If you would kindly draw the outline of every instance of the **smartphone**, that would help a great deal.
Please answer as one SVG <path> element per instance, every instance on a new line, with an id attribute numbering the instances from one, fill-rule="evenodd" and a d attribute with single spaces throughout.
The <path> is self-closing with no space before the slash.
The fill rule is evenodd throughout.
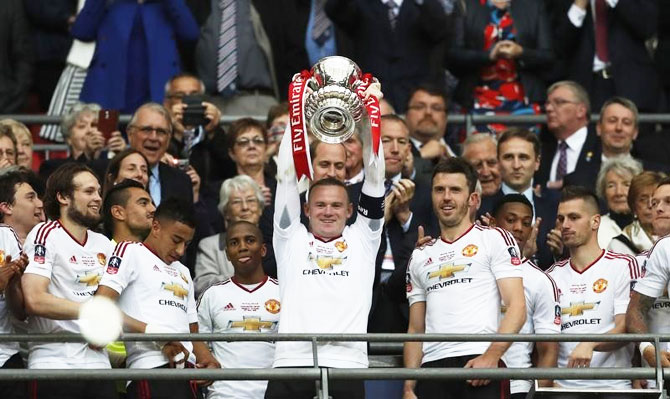
<path id="1" fill-rule="evenodd" d="M 119 110 L 103 109 L 99 111 L 98 118 L 98 128 L 102 133 L 106 142 L 111 137 L 111 133 L 118 130 Z"/>
<path id="2" fill-rule="evenodd" d="M 189 168 L 190 164 L 189 159 L 175 159 L 175 166 L 179 169 L 183 171 L 187 171 Z"/>
<path id="3" fill-rule="evenodd" d="M 205 98 L 201 95 L 189 95 L 183 97 L 183 103 L 187 106 L 184 110 L 182 124 L 186 127 L 206 126 L 210 121 L 205 116 L 205 108 L 202 104 Z"/>

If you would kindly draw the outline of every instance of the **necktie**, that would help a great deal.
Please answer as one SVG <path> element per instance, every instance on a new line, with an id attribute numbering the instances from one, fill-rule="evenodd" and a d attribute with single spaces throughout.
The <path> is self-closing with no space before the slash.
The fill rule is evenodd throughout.
<path id="1" fill-rule="evenodd" d="M 399 7 L 395 0 L 390 0 L 387 2 L 388 12 L 388 16 L 390 24 L 392 29 L 395 29 L 398 14 L 399 10 Z"/>
<path id="2" fill-rule="evenodd" d="M 557 169 L 556 174 L 556 180 L 561 180 L 567 173 L 567 151 L 568 145 L 564 140 L 559 143 L 559 157 Z"/>
<path id="3" fill-rule="evenodd" d="M 219 5 L 222 13 L 218 47 L 217 84 L 217 90 L 225 96 L 233 95 L 235 88 L 235 82 L 238 74 L 237 67 L 237 49 L 236 26 L 236 0 L 220 0 Z"/>
<path id="4" fill-rule="evenodd" d="M 331 33 L 331 22 L 327 16 L 325 12 L 324 7 L 326 0 L 314 0 L 314 19 L 312 29 L 312 39 L 320 46 L 324 44 L 329 37 Z"/>
<path id="5" fill-rule="evenodd" d="M 384 196 L 386 196 L 391 192 L 393 185 L 393 181 L 390 179 L 386 179 L 384 182 L 385 189 L 385 193 Z"/>
<path id="6" fill-rule="evenodd" d="M 607 8 L 605 0 L 595 0 L 595 9 L 596 41 L 596 54 L 599 59 L 605 63 L 609 61 L 608 49 L 607 12 Z"/>

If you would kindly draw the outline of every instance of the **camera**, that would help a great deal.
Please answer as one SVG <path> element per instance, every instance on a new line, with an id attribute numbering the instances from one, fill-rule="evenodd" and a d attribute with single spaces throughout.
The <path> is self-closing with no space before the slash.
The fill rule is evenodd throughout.
<path id="1" fill-rule="evenodd" d="M 205 116 L 205 108 L 202 104 L 204 97 L 200 95 L 189 95 L 183 97 L 183 102 L 186 106 L 183 112 L 183 118 L 182 122 L 183 126 L 188 127 L 205 126 L 210 122 Z"/>

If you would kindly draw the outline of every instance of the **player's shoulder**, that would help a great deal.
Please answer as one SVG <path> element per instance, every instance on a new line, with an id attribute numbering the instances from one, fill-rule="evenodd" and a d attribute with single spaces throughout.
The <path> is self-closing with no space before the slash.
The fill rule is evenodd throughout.
<path id="1" fill-rule="evenodd" d="M 566 270 L 568 270 L 569 266 L 570 258 L 568 258 L 556 262 L 549 267 L 546 271 L 545 274 L 550 275 L 563 272 Z"/>
<path id="2" fill-rule="evenodd" d="M 127 256 L 127 254 L 140 250 L 146 250 L 142 243 L 133 241 L 122 241 L 117 243 L 114 247 L 112 252 L 112 256 L 123 258 Z"/>
<path id="3" fill-rule="evenodd" d="M 88 240 L 92 240 L 97 245 L 106 245 L 110 247 L 114 246 L 113 245 L 108 237 L 101 233 L 90 230 L 88 230 L 87 233 L 87 238 Z"/>
<path id="4" fill-rule="evenodd" d="M 608 262 L 608 269 L 613 270 L 612 264 L 616 264 L 622 270 L 628 273 L 632 279 L 636 279 L 642 277 L 640 268 L 636 257 L 628 254 L 624 254 L 610 251 L 606 250 L 603 256 L 604 261 Z"/>
<path id="5" fill-rule="evenodd" d="M 434 238 L 429 241 L 419 246 L 416 246 L 414 250 L 414 254 L 428 253 L 429 252 L 431 248 L 433 248 L 438 241 L 439 238 Z M 416 257 L 418 258 L 420 255 Z"/>
<path id="6" fill-rule="evenodd" d="M 278 280 L 272 277 L 268 276 L 268 278 L 267 282 L 273 286 L 278 286 L 279 284 Z"/>
<path id="7" fill-rule="evenodd" d="M 39 223 L 31 230 L 26 239 L 26 243 L 33 243 L 37 244 L 44 245 L 48 238 L 52 233 L 55 230 L 61 229 L 61 226 L 57 219 L 53 221 L 48 221 Z"/>
<path id="8" fill-rule="evenodd" d="M 17 243 L 21 243 L 16 232 L 11 226 L 3 223 L 0 223 L 0 237 L 5 238 L 18 241 L 17 242 Z"/>
<path id="9" fill-rule="evenodd" d="M 504 229 L 498 227 L 494 227 L 482 226 L 478 224 L 474 224 L 473 232 L 479 232 L 485 237 L 484 239 L 485 243 L 492 242 L 504 243 L 507 246 L 512 246 L 516 245 L 516 241 L 510 233 Z"/>
<path id="10" fill-rule="evenodd" d="M 231 279 L 229 278 L 210 284 L 208 287 L 204 289 L 198 298 L 197 303 L 198 308 L 201 302 L 206 298 L 216 295 L 221 292 L 225 293 L 229 289 L 234 286 Z"/>
<path id="11" fill-rule="evenodd" d="M 552 277 L 544 271 L 531 260 L 525 259 L 522 264 L 524 268 L 523 273 L 524 285 L 528 283 L 533 285 L 534 289 L 541 292 L 545 287 L 550 287 L 556 300 L 558 297 L 558 289 L 556 284 Z"/>
<path id="12" fill-rule="evenodd" d="M 647 256 L 651 256 L 651 254 L 661 251 L 661 252 L 666 251 L 670 251 L 670 234 L 662 237 L 657 240 L 654 244 L 647 252 L 648 252 Z"/>

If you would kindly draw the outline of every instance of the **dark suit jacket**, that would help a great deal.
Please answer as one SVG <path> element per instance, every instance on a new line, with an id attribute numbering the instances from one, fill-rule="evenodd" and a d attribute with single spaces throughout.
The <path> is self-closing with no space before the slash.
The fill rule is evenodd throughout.
<path id="1" fill-rule="evenodd" d="M 61 166 L 67 163 L 72 162 L 84 163 L 93 170 L 101 183 L 104 182 L 104 178 L 109 161 L 107 157 L 107 153 L 103 152 L 99 158 L 94 160 L 87 159 L 83 154 L 78 158 L 76 159 L 71 156 L 67 158 L 52 159 L 46 160 L 40 165 L 39 172 L 39 176 L 42 182 L 45 184 L 51 174 Z"/>
<path id="2" fill-rule="evenodd" d="M 586 140 L 579 155 L 578 161 L 575 170 L 564 177 L 564 186 L 571 185 L 580 185 L 593 188 L 600 168 L 600 163 L 602 151 L 599 139 L 594 128 L 589 126 Z M 553 157 L 557 150 L 558 142 L 552 134 L 546 130 L 541 133 L 542 148 L 541 152 L 542 154 L 540 168 L 535 175 L 535 184 L 540 184 L 544 188 L 549 179 Z"/>
<path id="3" fill-rule="evenodd" d="M 658 110 L 659 80 L 652 61 L 645 47 L 645 41 L 656 33 L 658 21 L 658 6 L 656 0 L 620 0 L 614 9 L 607 7 L 608 49 L 616 94 L 631 99 L 641 110 Z M 557 0 L 555 8 L 557 15 L 554 35 L 557 54 L 565 60 L 567 67 L 567 78 L 578 82 L 590 93 L 593 81 L 593 62 L 595 50 L 595 31 L 592 11 L 589 5 L 583 25 L 579 28 L 575 27 L 568 18 L 568 11 L 574 0 Z"/>
<path id="4" fill-rule="evenodd" d="M 191 181 L 187 174 L 181 170 L 161 162 L 159 165 L 159 176 L 161 188 L 161 201 L 171 197 L 176 197 L 188 201 L 193 202 L 193 190 Z"/>
<path id="5" fill-rule="evenodd" d="M 353 59 L 354 55 L 353 48 L 354 43 L 348 33 L 344 31 L 335 24 L 335 36 L 337 55 L 347 57 Z M 307 27 L 309 20 L 312 0 L 295 0 L 297 12 L 297 23 L 300 30 L 300 37 L 304 43 L 306 37 Z"/>
<path id="6" fill-rule="evenodd" d="M 555 197 L 539 197 L 533 193 L 533 200 L 535 211 L 535 216 L 542 218 L 536 241 L 538 250 L 535 256 L 536 263 L 544 270 L 550 267 L 554 262 L 553 256 L 546 243 L 546 237 L 550 230 L 554 228 L 556 222 L 557 208 L 558 204 Z M 504 197 L 504 195 L 501 188 L 496 194 L 482 198 L 482 204 L 478 212 L 478 217 L 488 212 L 491 213 L 497 202 Z"/>
<path id="7" fill-rule="evenodd" d="M 382 83 L 385 98 L 391 102 L 398 113 L 403 113 L 407 105 L 409 91 L 420 83 L 431 82 L 443 85 L 444 75 L 441 57 L 436 57 L 435 52 L 444 51 L 443 43 L 449 32 L 449 18 L 439 0 L 424 0 L 420 6 L 414 1 L 404 1 L 400 8 L 395 31 L 391 27 L 388 15 L 389 8 L 378 0 L 328 0 L 326 7 L 327 15 L 338 27 L 347 32 L 354 42 L 354 61 L 366 72 L 372 73 Z"/>
<path id="8" fill-rule="evenodd" d="M 472 107 L 474 89 L 480 79 L 481 68 L 494 64 L 489 58 L 489 51 L 484 51 L 484 31 L 490 20 L 490 8 L 478 0 L 468 0 L 466 13 L 462 8 L 462 3 L 458 2 L 457 15 L 454 19 L 454 35 L 447 52 L 447 68 L 461 79 L 454 95 L 457 101 L 467 108 Z M 533 102 L 542 102 L 546 98 L 545 85 L 539 74 L 552 64 L 554 58 L 552 47 L 551 29 L 543 1 L 534 0 L 513 0 L 510 9 L 516 31 L 516 42 L 523 47 L 523 53 L 517 63 L 517 70 L 526 95 Z"/>
<path id="9" fill-rule="evenodd" d="M 0 89 L 0 113 L 9 113 L 19 111 L 24 103 L 33 78 L 33 57 L 32 38 L 25 16 L 23 2 L 19 0 L 5 0 L 0 7 L 0 54 L 3 54 L 0 58 Z"/>

